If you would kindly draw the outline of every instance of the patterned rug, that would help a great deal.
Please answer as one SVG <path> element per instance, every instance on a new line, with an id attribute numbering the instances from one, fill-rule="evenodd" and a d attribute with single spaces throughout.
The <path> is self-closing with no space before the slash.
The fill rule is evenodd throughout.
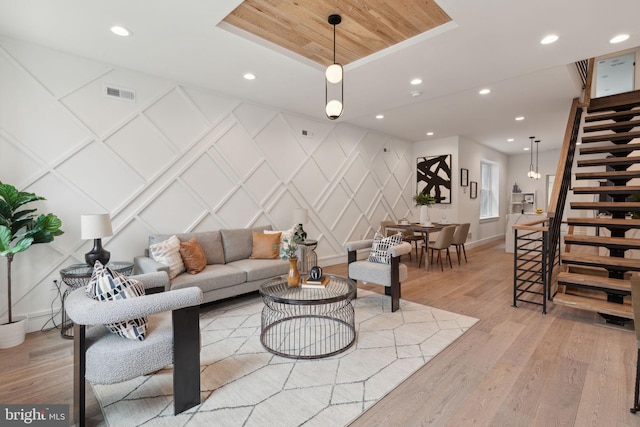
<path id="1" fill-rule="evenodd" d="M 144 425 L 149 426 L 339 426 L 348 424 L 434 357 L 476 323 L 477 319 L 401 300 L 401 310 L 391 314 L 389 297 L 359 289 L 355 302 L 356 343 L 343 353 L 323 359 L 309 360 L 295 360 L 274 355 L 266 351 L 260 343 L 260 331 L 262 300 L 256 295 L 220 305 L 202 313 L 200 321 L 202 338 L 201 367 L 202 404 L 177 416 L 173 416 L 172 375 L 170 367 L 151 375 L 109 386 L 93 386 L 108 426 L 116 427 Z"/>

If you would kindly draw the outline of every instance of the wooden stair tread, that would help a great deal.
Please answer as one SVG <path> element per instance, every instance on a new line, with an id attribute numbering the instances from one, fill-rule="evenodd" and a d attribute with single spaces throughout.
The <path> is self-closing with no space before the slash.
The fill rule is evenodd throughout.
<path id="1" fill-rule="evenodd" d="M 629 171 L 610 171 L 590 172 L 576 173 L 576 179 L 612 179 L 610 180 L 619 179 L 629 179 L 640 178 L 640 170 L 631 170 Z"/>
<path id="2" fill-rule="evenodd" d="M 558 282 L 564 284 L 572 284 L 572 285 L 589 287 L 601 289 L 609 289 L 627 292 L 631 292 L 631 286 L 629 280 L 595 276 L 583 274 L 564 272 L 560 272 L 557 278 Z"/>
<path id="3" fill-rule="evenodd" d="M 636 90 L 597 98 L 592 98 L 587 109 L 587 113 L 590 114 L 596 112 L 629 110 L 640 105 L 640 90 Z"/>
<path id="4" fill-rule="evenodd" d="M 566 222 L 570 225 L 581 226 L 598 226 L 607 228 L 626 229 L 640 228 L 640 219 L 629 219 L 607 218 L 568 218 Z"/>
<path id="5" fill-rule="evenodd" d="M 604 153 L 619 154 L 628 154 L 640 149 L 640 144 L 632 143 L 627 144 L 608 144 L 604 145 L 583 147 L 581 146 L 579 151 L 581 155 L 594 154 Z"/>
<path id="6" fill-rule="evenodd" d="M 627 194 L 640 193 L 640 186 L 596 186 L 578 187 L 574 186 L 572 190 L 574 194 Z"/>
<path id="7" fill-rule="evenodd" d="M 591 209 L 605 211 L 622 211 L 626 212 L 633 211 L 640 211 L 640 202 L 571 202 L 570 205 L 571 209 Z"/>
<path id="8" fill-rule="evenodd" d="M 640 137 L 640 131 L 632 131 L 634 132 L 629 132 L 613 133 L 584 137 L 581 139 L 582 143 L 589 143 L 605 141 L 622 141 L 631 140 Z"/>
<path id="9" fill-rule="evenodd" d="M 583 132 L 594 132 L 606 130 L 625 129 L 629 130 L 635 127 L 640 126 L 640 120 L 628 120 L 626 121 L 622 121 L 596 125 L 586 126 L 583 127 Z M 640 115 L 640 111 L 638 111 L 638 115 Z"/>
<path id="10" fill-rule="evenodd" d="M 640 249 L 640 239 L 621 237 L 597 236 L 580 235 L 572 234 L 568 234 L 564 236 L 565 244 L 572 244 L 596 246 L 601 246 L 609 248 L 624 249 Z"/>
<path id="11" fill-rule="evenodd" d="M 633 109 L 631 110 L 623 111 L 606 113 L 598 114 L 591 114 L 585 116 L 585 122 L 590 123 L 605 120 L 629 120 L 637 116 L 640 116 L 640 109 Z"/>
<path id="12" fill-rule="evenodd" d="M 624 157 L 612 157 L 596 159 L 577 160 L 577 167 L 594 166 L 599 166 L 606 165 L 613 166 L 620 165 L 618 166 L 630 165 L 640 163 L 640 156 L 630 156 Z"/>
<path id="13" fill-rule="evenodd" d="M 561 262 L 568 264 L 574 264 L 601 267 L 613 270 L 636 271 L 640 271 L 640 259 L 604 256 L 584 254 L 563 253 L 561 256 Z"/>
<path id="14" fill-rule="evenodd" d="M 633 310 L 631 304 L 620 304 L 599 300 L 577 296 L 569 294 L 565 294 L 557 293 L 553 299 L 553 303 L 561 305 L 585 310 L 629 319 L 633 319 Z"/>

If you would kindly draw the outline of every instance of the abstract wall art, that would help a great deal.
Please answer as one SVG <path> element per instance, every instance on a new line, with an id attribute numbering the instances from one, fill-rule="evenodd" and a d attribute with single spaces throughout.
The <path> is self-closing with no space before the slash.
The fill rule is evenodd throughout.
<path id="1" fill-rule="evenodd" d="M 451 204 L 451 192 L 452 184 L 451 165 L 452 155 L 443 155 L 417 158 L 417 168 L 416 175 L 417 183 L 416 192 L 432 195 L 436 200 L 436 203 L 447 204 Z"/>

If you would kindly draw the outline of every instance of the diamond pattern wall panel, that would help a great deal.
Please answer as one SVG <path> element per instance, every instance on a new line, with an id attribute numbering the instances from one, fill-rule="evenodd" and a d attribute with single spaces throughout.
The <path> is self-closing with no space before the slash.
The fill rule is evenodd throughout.
<path id="1" fill-rule="evenodd" d="M 50 312 L 50 281 L 63 266 L 82 261 L 92 242 L 80 240 L 79 215 L 86 213 L 110 212 L 115 236 L 103 240 L 114 260 L 128 260 L 143 253 L 150 233 L 166 233 L 272 224 L 273 229 L 289 229 L 292 225 L 294 207 L 309 209 L 309 223 L 304 225 L 310 237 L 319 240 L 317 251 L 321 264 L 345 262 L 344 241 L 371 236 L 381 220 L 405 217 L 414 191 L 411 177 L 415 166 L 411 144 L 349 125 L 314 120 L 266 106 L 256 105 L 198 88 L 186 87 L 160 78 L 108 66 L 28 44 L 15 45 L 0 38 L 0 90 L 16 96 L 0 98 L 1 181 L 15 183 L 48 198 L 44 207 L 62 217 L 65 235 L 35 251 L 21 254 L 20 263 L 36 266 L 35 275 L 20 267 L 13 278 L 19 289 L 18 314 L 31 314 L 31 331 L 43 324 Z M 105 98 L 102 92 L 105 83 L 136 91 L 136 102 Z"/>

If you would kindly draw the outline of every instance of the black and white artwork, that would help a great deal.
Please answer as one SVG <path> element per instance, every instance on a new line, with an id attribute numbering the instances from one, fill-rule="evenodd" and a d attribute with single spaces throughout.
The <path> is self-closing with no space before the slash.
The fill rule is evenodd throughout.
<path id="1" fill-rule="evenodd" d="M 436 199 L 436 203 L 447 204 L 451 203 L 451 185 L 452 180 L 451 169 L 451 163 L 452 155 L 439 155 L 441 156 L 421 157 L 417 158 L 417 187 L 416 189 L 417 193 L 429 194 Z"/>

